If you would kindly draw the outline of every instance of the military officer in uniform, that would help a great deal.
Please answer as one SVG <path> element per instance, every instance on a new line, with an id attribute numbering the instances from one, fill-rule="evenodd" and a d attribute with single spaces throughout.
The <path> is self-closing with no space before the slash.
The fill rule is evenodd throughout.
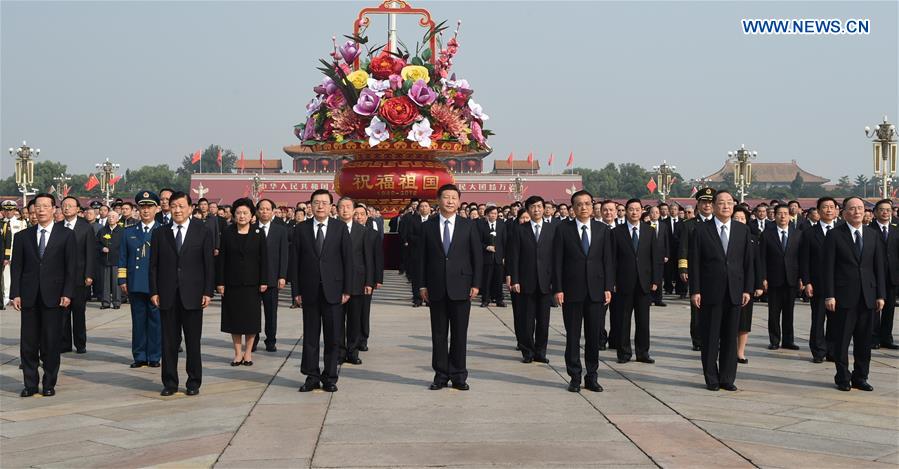
<path id="1" fill-rule="evenodd" d="M 678 272 L 683 282 L 688 283 L 688 249 L 691 243 L 690 237 L 698 224 L 711 220 L 713 207 L 711 203 L 717 190 L 707 187 L 698 191 L 694 196 L 697 201 L 697 216 L 678 224 L 676 237 L 679 241 Z M 701 347 L 701 342 L 699 329 L 698 316 L 699 308 L 691 303 L 690 328 L 690 334 L 694 351 L 699 351 Z"/>
<path id="2" fill-rule="evenodd" d="M 124 294 L 130 297 L 132 324 L 132 352 L 134 361 L 129 367 L 136 368 L 144 366 L 159 367 L 161 356 L 161 335 L 160 312 L 150 301 L 149 275 L 150 245 L 153 232 L 159 225 L 155 218 L 160 199 L 155 193 L 148 191 L 140 191 L 135 198 L 140 218 L 139 222 L 126 228 L 121 243 L 118 265 L 118 284 Z"/>
<path id="3" fill-rule="evenodd" d="M 27 228 L 27 222 L 19 218 L 14 214 L 17 209 L 17 203 L 13 200 L 4 200 L 0 206 L 4 214 L 2 221 L 0 221 L 0 234 L 3 240 L 0 244 L 2 257 L 0 260 L 0 290 L 0 309 L 4 309 L 10 300 L 9 293 L 11 283 L 10 278 L 10 266 L 14 235 L 18 232 Z"/>

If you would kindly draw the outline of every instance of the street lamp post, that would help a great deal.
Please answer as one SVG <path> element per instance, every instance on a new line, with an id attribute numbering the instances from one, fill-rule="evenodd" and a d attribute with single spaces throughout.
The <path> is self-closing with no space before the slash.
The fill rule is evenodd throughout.
<path id="1" fill-rule="evenodd" d="M 890 184 L 893 177 L 897 171 L 897 146 L 896 139 L 897 133 L 895 125 L 888 122 L 887 117 L 884 115 L 883 122 L 874 130 L 867 126 L 864 128 L 866 136 L 874 140 L 873 145 L 874 166 L 875 174 L 881 178 L 881 190 L 882 198 L 890 198 Z"/>
<path id="2" fill-rule="evenodd" d="M 10 148 L 9 153 L 16 161 L 16 183 L 23 197 L 23 207 L 27 206 L 27 196 L 33 193 L 31 186 L 34 181 L 34 159 L 40 154 L 40 149 L 35 149 L 27 146 L 27 142 L 23 141 L 22 145 L 17 148 Z"/>
<path id="3" fill-rule="evenodd" d="M 113 181 L 115 176 L 114 171 L 120 167 L 119 164 L 110 162 L 108 157 L 105 162 L 96 164 L 95 167 L 102 172 L 100 181 L 101 187 L 100 185 L 101 190 L 105 195 L 105 201 L 107 206 L 111 206 L 111 195 L 115 185 Z"/>
<path id="4" fill-rule="evenodd" d="M 661 197 L 661 201 L 666 201 L 667 196 L 670 194 L 673 178 L 674 171 L 676 171 L 676 167 L 668 164 L 664 159 L 662 164 L 658 166 L 654 166 L 653 169 L 657 174 L 658 186 L 658 191 Z"/>
<path id="5" fill-rule="evenodd" d="M 520 202 L 522 198 L 525 188 L 524 183 L 525 179 L 520 176 L 520 174 L 515 174 L 511 181 L 510 188 L 510 192 L 515 202 Z"/>
<path id="6" fill-rule="evenodd" d="M 53 178 L 56 183 L 56 187 L 59 194 L 63 197 L 67 196 L 68 190 L 64 187 L 67 186 L 67 181 L 71 180 L 71 178 L 63 173 L 60 173 L 60 175 Z"/>
<path id="7" fill-rule="evenodd" d="M 257 172 L 252 179 L 252 189 L 251 196 L 254 202 L 254 203 L 258 203 L 260 195 L 262 191 L 261 190 L 262 181 L 264 181 L 264 178 L 261 178 Z"/>
<path id="8" fill-rule="evenodd" d="M 737 187 L 739 195 L 740 203 L 744 202 L 747 193 L 747 189 L 751 182 L 752 176 L 750 160 L 757 158 L 757 151 L 748 151 L 742 143 L 739 150 L 728 152 L 729 159 L 734 165 L 734 182 Z"/>

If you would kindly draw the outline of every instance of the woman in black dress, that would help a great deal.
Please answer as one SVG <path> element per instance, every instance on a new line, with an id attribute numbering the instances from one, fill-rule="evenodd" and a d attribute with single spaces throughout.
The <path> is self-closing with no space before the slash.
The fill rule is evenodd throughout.
<path id="1" fill-rule="evenodd" d="M 750 236 L 753 264 L 752 273 L 754 280 L 754 286 L 755 290 L 747 305 L 741 308 L 739 323 L 738 348 L 737 353 L 739 363 L 744 364 L 748 363 L 748 359 L 745 358 L 745 347 L 748 341 L 748 335 L 751 330 L 751 326 L 754 298 L 758 298 L 762 293 L 762 275 L 759 266 L 759 240 L 754 236 Z M 733 219 L 743 224 L 747 224 L 749 220 L 749 210 L 741 205 L 734 208 Z"/>
<path id="2" fill-rule="evenodd" d="M 216 282 L 218 292 L 223 295 L 222 306 L 221 332 L 231 333 L 235 354 L 231 366 L 245 365 L 251 367 L 253 341 L 261 329 L 261 294 L 267 290 L 266 278 L 267 266 L 266 241 L 265 235 L 256 227 L 250 223 L 256 209 L 249 198 L 241 198 L 232 203 L 233 223 L 222 232 L 219 253 L 217 257 Z"/>

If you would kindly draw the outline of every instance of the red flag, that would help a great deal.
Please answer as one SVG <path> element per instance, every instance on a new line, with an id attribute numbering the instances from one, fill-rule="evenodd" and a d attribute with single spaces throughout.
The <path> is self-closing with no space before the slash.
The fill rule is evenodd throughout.
<path id="1" fill-rule="evenodd" d="M 201 161 L 201 153 L 200 151 L 196 151 L 193 155 L 191 161 L 192 164 L 195 164 Z"/>
<path id="2" fill-rule="evenodd" d="M 571 152 L 568 159 L 566 166 L 567 167 L 571 167 L 573 163 L 573 152 Z"/>
<path id="3" fill-rule="evenodd" d="M 92 190 L 97 186 L 99 185 L 99 181 L 95 175 L 91 174 L 88 179 L 84 186 L 87 191 L 91 191 Z"/>
<path id="4" fill-rule="evenodd" d="M 218 150 L 217 161 L 218 165 L 221 167 L 223 164 L 222 150 L 220 149 Z"/>
<path id="5" fill-rule="evenodd" d="M 245 160 L 244 153 L 242 150 L 240 157 L 238 166 L 241 172 L 243 172 L 245 168 Z"/>
<path id="6" fill-rule="evenodd" d="M 110 186 L 115 186 L 115 184 L 123 177 L 121 176 L 117 176 L 112 179 L 109 181 Z"/>
<path id="7" fill-rule="evenodd" d="M 512 152 L 511 151 L 508 157 L 507 156 L 507 161 L 510 166 L 510 168 L 513 162 L 514 157 Z"/>
<path id="8" fill-rule="evenodd" d="M 527 159 L 527 163 L 528 161 L 529 165 L 532 165 L 534 160 L 533 159 L 533 154 L 531 153 L 529 153 Z"/>
<path id="9" fill-rule="evenodd" d="M 676 178 L 672 177 L 669 184 L 671 185 L 669 186 L 673 186 L 676 182 Z"/>
<path id="10" fill-rule="evenodd" d="M 67 197 L 68 196 L 71 189 L 71 188 L 68 184 L 64 184 L 62 187 L 62 193 L 63 197 Z"/>
<path id="11" fill-rule="evenodd" d="M 693 197 L 698 191 L 698 190 L 696 186 L 693 186 L 691 192 L 691 197 Z"/>
<path id="12" fill-rule="evenodd" d="M 263 153 L 264 152 L 260 151 L 259 159 L 260 163 L 260 169 L 264 169 L 264 164 Z"/>
<path id="13" fill-rule="evenodd" d="M 552 152 L 548 160 L 548 165 L 552 165 L 554 158 L 554 154 L 553 156 Z"/>
<path id="14" fill-rule="evenodd" d="M 650 193 L 652 193 L 656 191 L 657 185 L 652 176 L 649 181 L 646 185 L 646 186 Z"/>

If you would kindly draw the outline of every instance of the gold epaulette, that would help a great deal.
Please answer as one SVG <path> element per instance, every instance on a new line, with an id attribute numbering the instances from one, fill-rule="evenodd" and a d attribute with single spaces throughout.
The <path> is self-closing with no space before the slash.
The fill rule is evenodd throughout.
<path id="1" fill-rule="evenodd" d="M 10 255 L 11 257 L 11 249 L 6 249 L 5 252 L 5 256 L 9 257 Z"/>
<path id="2" fill-rule="evenodd" d="M 118 271 L 118 279 L 127 279 L 127 268 L 119 268 Z"/>
<path id="3" fill-rule="evenodd" d="M 679 259 L 678 264 L 678 268 L 681 269 L 687 269 L 688 267 L 688 260 L 686 259 Z"/>

